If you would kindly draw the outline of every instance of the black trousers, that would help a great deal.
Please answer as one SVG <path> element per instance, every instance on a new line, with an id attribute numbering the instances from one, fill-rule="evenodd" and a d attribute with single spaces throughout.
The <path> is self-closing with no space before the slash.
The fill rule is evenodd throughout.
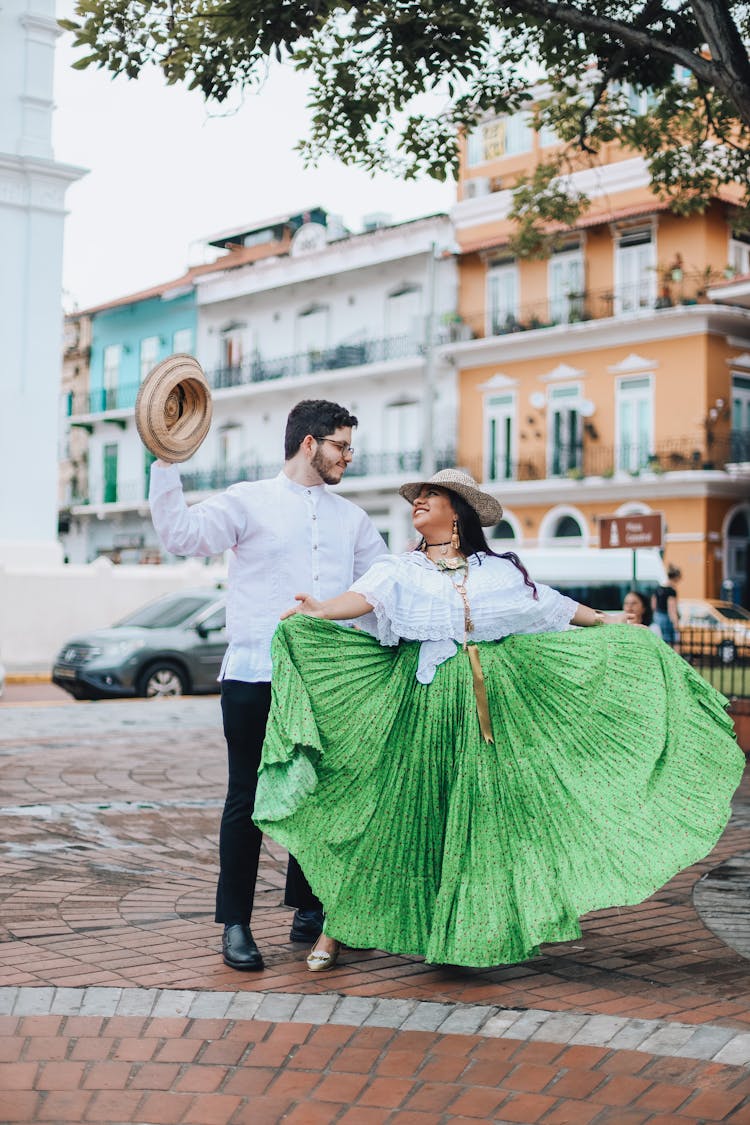
<path id="1" fill-rule="evenodd" d="M 226 924 L 249 923 L 252 911 L 262 838 L 262 834 L 252 821 L 259 764 L 271 699 L 271 685 L 267 682 L 248 683 L 234 680 L 223 680 L 221 684 L 221 700 L 224 730 L 228 753 L 228 787 L 220 828 L 220 873 L 217 888 L 215 921 Z M 285 904 L 303 909 L 321 909 L 320 901 L 314 895 L 297 861 L 290 856 L 287 870 Z"/>

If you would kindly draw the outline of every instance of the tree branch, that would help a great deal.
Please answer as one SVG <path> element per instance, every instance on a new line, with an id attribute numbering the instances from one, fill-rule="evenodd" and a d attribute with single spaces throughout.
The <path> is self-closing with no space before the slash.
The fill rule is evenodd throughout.
<path id="1" fill-rule="evenodd" d="M 746 93 L 750 88 L 750 61 L 747 48 L 736 25 L 727 9 L 727 5 L 710 0 L 692 0 L 692 7 L 698 27 L 705 38 L 718 72 L 726 76 L 723 82 L 716 80 L 716 84 L 736 105 L 746 123 L 750 124 L 750 96 Z"/>
<path id="2" fill-rule="evenodd" d="M 630 24 L 549 0 L 505 0 L 500 5 L 501 9 L 520 15 L 531 16 L 541 20 L 557 22 L 577 31 L 599 33 L 645 54 L 655 55 L 686 67 L 701 81 L 710 86 L 714 84 L 734 100 L 744 122 L 750 126 L 750 100 L 734 98 L 733 84 L 736 80 L 718 62 L 695 53 L 667 38 L 663 38 Z M 700 6 L 706 13 L 716 7 L 711 0 L 693 0 L 693 10 Z"/>
<path id="3" fill-rule="evenodd" d="M 590 151 L 586 136 L 586 126 L 594 111 L 606 92 L 610 83 L 619 77 L 628 59 L 628 49 L 624 46 L 614 54 L 600 80 L 593 88 L 591 101 L 585 110 L 581 117 L 578 143 L 582 150 Z M 664 12 L 661 0 L 648 0 L 634 22 L 634 27 L 646 27 L 651 20 Z"/>

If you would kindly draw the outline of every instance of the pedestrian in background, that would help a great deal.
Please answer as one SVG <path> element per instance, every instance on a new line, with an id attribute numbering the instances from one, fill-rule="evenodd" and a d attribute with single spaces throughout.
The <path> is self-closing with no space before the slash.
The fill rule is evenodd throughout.
<path id="1" fill-rule="evenodd" d="M 654 616 L 654 622 L 659 628 L 663 640 L 671 646 L 675 646 L 679 640 L 679 620 L 677 591 L 673 584 L 679 581 L 682 577 L 681 572 L 677 567 L 670 565 L 667 571 L 668 584 L 660 585 L 653 594 L 651 603 Z"/>
<path id="2" fill-rule="evenodd" d="M 152 465 L 149 496 L 153 523 L 163 547 L 174 555 L 208 557 L 229 552 L 227 612 L 228 647 L 220 670 L 222 715 L 228 752 L 228 789 L 221 822 L 215 920 L 224 925 L 222 951 L 225 963 L 238 970 L 262 970 L 263 962 L 250 927 L 262 835 L 251 819 L 261 752 L 271 700 L 271 639 L 281 615 L 300 589 L 311 589 L 321 600 L 333 596 L 362 575 L 376 559 L 388 554 L 385 543 L 365 512 L 327 487 L 339 483 L 352 459 L 351 433 L 358 420 L 342 406 L 325 400 L 304 400 L 292 409 L 286 423 L 284 469 L 273 479 L 235 484 L 221 494 L 189 507 L 185 501 L 178 466 L 158 460 Z M 285 903 L 296 908 L 289 939 L 314 942 L 323 928 L 322 908 L 295 860 L 290 856 L 287 873 Z"/>
<path id="3" fill-rule="evenodd" d="M 651 605 L 651 599 L 645 594 L 636 590 L 630 590 L 625 596 L 620 620 L 629 624 L 642 625 L 661 636 L 660 628 L 653 622 L 653 613 Z"/>

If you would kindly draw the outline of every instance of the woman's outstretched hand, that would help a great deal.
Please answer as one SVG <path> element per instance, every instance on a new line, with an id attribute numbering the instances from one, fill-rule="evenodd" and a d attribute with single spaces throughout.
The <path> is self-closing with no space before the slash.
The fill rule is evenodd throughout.
<path id="1" fill-rule="evenodd" d="M 284 620 L 295 614 L 302 613 L 309 616 L 318 617 L 322 616 L 322 603 L 308 594 L 296 594 L 295 599 L 299 604 L 283 612 L 280 619 Z"/>

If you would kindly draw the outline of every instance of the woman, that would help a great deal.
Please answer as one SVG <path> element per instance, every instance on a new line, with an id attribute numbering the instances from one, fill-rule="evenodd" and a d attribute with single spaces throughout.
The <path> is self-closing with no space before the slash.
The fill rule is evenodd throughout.
<path id="1" fill-rule="evenodd" d="M 672 583 L 678 582 L 681 577 L 681 571 L 670 564 L 667 573 L 668 584 L 658 586 L 652 597 L 652 608 L 655 622 L 659 628 L 663 640 L 673 648 L 679 640 L 679 621 L 677 592 Z"/>
<path id="2" fill-rule="evenodd" d="M 658 626 L 654 623 L 650 599 L 640 591 L 630 590 L 625 596 L 623 603 L 623 608 L 620 620 L 627 623 L 645 626 L 660 637 L 661 633 Z"/>
<path id="3" fill-rule="evenodd" d="M 590 910 L 642 900 L 680 869 L 706 855 L 722 832 L 744 761 L 718 693 L 648 631 L 616 625 L 568 630 L 568 625 L 598 625 L 604 616 L 530 580 L 516 556 L 491 553 L 481 528 L 498 522 L 502 509 L 464 473 L 445 469 L 429 481 L 408 483 L 399 491 L 411 502 L 421 545 L 411 554 L 378 562 L 344 594 L 322 603 L 298 594 L 299 612 L 279 626 L 274 641 L 273 703 L 264 747 L 255 812 L 259 827 L 295 853 L 326 910 L 326 927 L 307 961 L 312 971 L 333 967 L 340 942 L 424 957 L 432 962 L 485 966 L 526 960 L 541 943 L 579 938 L 578 916 Z M 333 623 L 358 618 L 373 609 L 378 637 Z"/>

